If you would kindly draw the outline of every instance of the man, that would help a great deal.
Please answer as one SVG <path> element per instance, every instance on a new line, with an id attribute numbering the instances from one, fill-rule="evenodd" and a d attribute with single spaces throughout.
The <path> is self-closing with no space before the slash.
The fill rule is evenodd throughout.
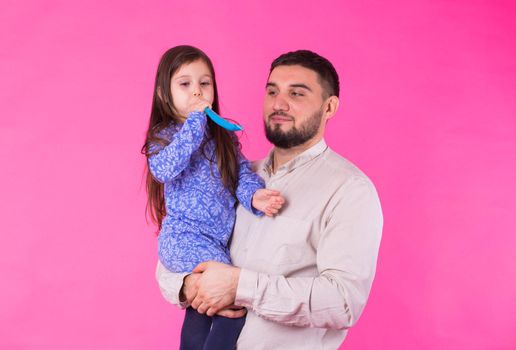
<path id="1" fill-rule="evenodd" d="M 284 54 L 272 63 L 266 88 L 263 109 L 265 129 L 268 140 L 275 146 L 267 158 L 257 163 L 257 171 L 264 179 L 268 187 L 279 190 L 287 203 L 276 217 L 256 217 L 239 207 L 231 245 L 231 255 L 234 266 L 213 262 L 201 263 L 190 275 L 170 273 L 158 262 L 157 278 L 164 297 L 171 302 L 185 307 L 188 303 L 199 312 L 213 315 L 217 313 L 230 317 L 240 316 L 243 312 L 228 310 L 233 305 L 244 307 L 248 310 L 246 323 L 237 343 L 238 349 L 337 349 L 345 338 L 348 328 L 355 324 L 366 303 L 374 276 L 383 220 L 379 200 L 373 184 L 358 168 L 329 149 L 323 138 L 327 121 L 336 114 L 339 104 L 339 81 L 337 73 L 329 61 L 313 52 L 303 50 Z"/>

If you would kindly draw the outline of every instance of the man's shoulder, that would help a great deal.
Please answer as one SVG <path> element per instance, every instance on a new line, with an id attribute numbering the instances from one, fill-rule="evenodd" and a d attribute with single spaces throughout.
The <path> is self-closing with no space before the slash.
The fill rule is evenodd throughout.
<path id="1" fill-rule="evenodd" d="M 313 159 L 316 163 L 317 173 L 324 174 L 326 179 L 331 179 L 330 182 L 337 183 L 350 182 L 348 181 L 366 183 L 374 188 L 374 185 L 371 180 L 358 166 L 329 147 L 324 151 L 322 152 L 320 156 Z M 264 158 L 256 160 L 251 162 L 253 172 L 261 173 L 265 168 L 265 166 L 269 160 L 269 155 Z"/>
<path id="2" fill-rule="evenodd" d="M 368 176 L 357 166 L 352 162 L 338 153 L 333 150 L 329 148 L 324 152 L 322 161 L 321 165 L 327 168 L 327 171 L 332 172 L 335 177 L 343 179 L 348 179 L 361 180 L 372 184 L 372 183 Z"/>
<path id="3" fill-rule="evenodd" d="M 327 167 L 325 179 L 328 186 L 328 190 L 332 191 L 332 200 L 338 202 L 343 198 L 362 198 L 375 206 L 379 205 L 379 198 L 377 190 L 371 179 L 359 168 L 353 163 L 339 154 L 329 149 L 322 162 Z"/>
<path id="4" fill-rule="evenodd" d="M 268 159 L 268 157 L 267 157 L 260 159 L 251 161 L 250 164 L 251 162 L 252 171 L 257 172 L 258 172 L 263 168 L 265 164 Z"/>

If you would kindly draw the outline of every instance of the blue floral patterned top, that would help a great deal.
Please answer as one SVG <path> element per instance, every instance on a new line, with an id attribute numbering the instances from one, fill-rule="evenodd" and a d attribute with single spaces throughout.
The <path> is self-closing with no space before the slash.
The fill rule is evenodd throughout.
<path id="1" fill-rule="evenodd" d="M 149 170 L 156 180 L 164 184 L 164 195 L 167 214 L 162 223 L 162 227 L 158 239 L 158 251 L 159 259 L 166 268 L 174 272 L 190 272 L 198 263 L 209 260 L 230 263 L 228 243 L 235 222 L 236 200 L 224 186 L 221 180 L 216 161 L 211 162 L 204 156 L 215 160 L 215 145 L 213 140 L 208 141 L 204 148 L 205 156 L 200 146 L 206 135 L 206 115 L 201 112 L 191 112 L 183 125 L 172 123 L 157 135 L 170 142 L 167 146 L 152 144 L 149 149 L 150 153 L 158 152 L 148 158 Z M 239 178 L 236 194 L 238 201 L 247 209 L 258 215 L 264 214 L 252 207 L 252 198 L 256 190 L 264 187 L 264 181 L 252 171 L 249 162 L 238 152 Z"/>

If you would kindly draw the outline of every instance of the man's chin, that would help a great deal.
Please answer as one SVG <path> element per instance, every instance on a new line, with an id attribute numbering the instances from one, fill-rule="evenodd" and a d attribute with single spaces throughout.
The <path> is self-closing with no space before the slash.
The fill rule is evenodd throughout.
<path id="1" fill-rule="evenodd" d="M 269 130 L 273 133 L 278 134 L 282 136 L 286 135 L 293 127 L 292 127 L 291 123 L 271 123 L 269 126 Z"/>

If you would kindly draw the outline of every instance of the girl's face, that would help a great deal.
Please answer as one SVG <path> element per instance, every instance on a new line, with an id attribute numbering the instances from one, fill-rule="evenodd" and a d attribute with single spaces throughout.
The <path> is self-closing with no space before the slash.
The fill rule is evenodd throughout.
<path id="1" fill-rule="evenodd" d="M 207 64 L 202 60 L 195 60 L 197 61 L 182 65 L 173 75 L 171 81 L 171 91 L 174 107 L 182 120 L 185 120 L 188 114 L 188 108 L 191 102 L 199 98 L 193 94 L 198 95 L 212 105 L 214 97 L 213 78 Z"/>

